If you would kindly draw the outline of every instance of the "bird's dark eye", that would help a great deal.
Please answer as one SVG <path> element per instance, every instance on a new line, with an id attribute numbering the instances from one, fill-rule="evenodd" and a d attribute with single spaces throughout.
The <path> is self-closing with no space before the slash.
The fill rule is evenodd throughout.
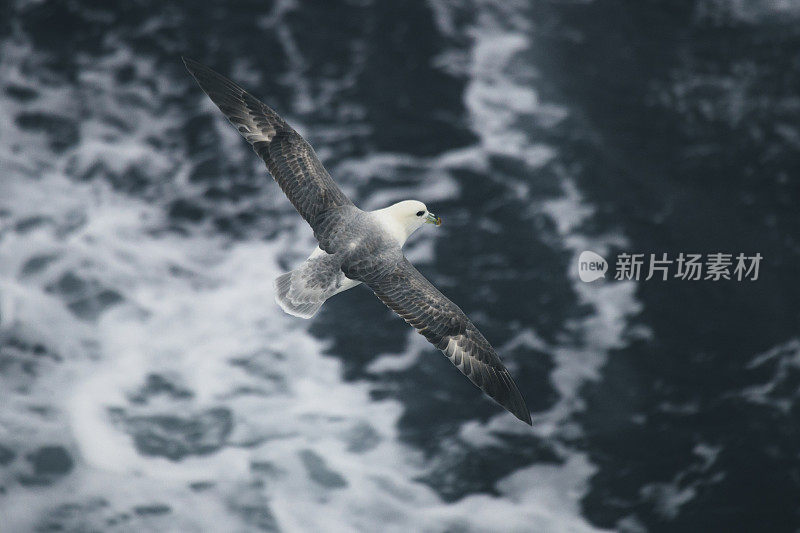
<path id="1" fill-rule="evenodd" d="M 424 215 L 424 211 L 418 211 L 416 214 L 416 216 L 422 216 Z"/>

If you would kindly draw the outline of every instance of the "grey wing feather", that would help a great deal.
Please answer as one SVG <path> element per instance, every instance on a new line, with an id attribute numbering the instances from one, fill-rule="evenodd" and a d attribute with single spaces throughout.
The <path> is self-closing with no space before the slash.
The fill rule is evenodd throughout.
<path id="1" fill-rule="evenodd" d="M 331 211 L 339 207 L 354 206 L 348 197 L 342 192 L 322 165 L 311 146 L 274 111 L 233 82 L 198 62 L 184 57 L 184 64 L 203 90 L 251 145 L 256 153 L 264 160 L 269 171 L 302 217 L 309 223 L 316 234 L 324 219 L 329 223 Z"/>
<path id="2" fill-rule="evenodd" d="M 514 381 L 493 348 L 459 307 L 442 294 L 415 268 L 403 257 L 389 274 L 365 281 L 378 298 L 445 354 L 456 367 L 489 396 L 523 422 L 531 424 L 530 413 Z"/>

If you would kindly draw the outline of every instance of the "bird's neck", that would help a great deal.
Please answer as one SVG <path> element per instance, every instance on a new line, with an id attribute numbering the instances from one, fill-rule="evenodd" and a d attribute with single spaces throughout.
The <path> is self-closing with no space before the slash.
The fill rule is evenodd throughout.
<path id="1" fill-rule="evenodd" d="M 372 213 L 390 236 L 395 239 L 400 247 L 403 247 L 408 237 L 418 228 L 414 227 L 409 227 L 392 214 L 392 206 L 386 208 L 372 211 Z"/>

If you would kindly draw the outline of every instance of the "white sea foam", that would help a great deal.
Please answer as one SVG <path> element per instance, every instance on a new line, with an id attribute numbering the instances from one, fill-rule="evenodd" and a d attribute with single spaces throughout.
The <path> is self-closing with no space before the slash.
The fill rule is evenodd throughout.
<path id="1" fill-rule="evenodd" d="M 529 34 L 534 30 L 525 23 L 524 7 L 508 2 L 500 9 L 494 4 L 483 4 L 476 23 L 468 29 L 475 42 L 466 69 L 470 76 L 465 101 L 471 113 L 473 130 L 480 138 L 480 153 L 458 158 L 475 166 L 486 166 L 486 157 L 498 154 L 522 159 L 533 173 L 557 156 L 554 149 L 529 138 L 519 124 L 527 117 L 535 117 L 537 123 L 545 127 L 555 126 L 568 115 L 567 109 L 554 104 L 541 102 L 535 89 L 536 71 L 520 69 L 520 61 L 513 61 L 530 48 Z M 582 303 L 589 305 L 594 311 L 589 317 L 571 324 L 576 341 L 549 346 L 533 330 L 509 343 L 529 343 L 532 348 L 554 354 L 556 367 L 550 376 L 559 395 L 559 401 L 549 410 L 534 417 L 534 431 L 544 437 L 575 434 L 576 428 L 568 423 L 570 416 L 583 407 L 578 390 L 587 380 L 596 379 L 609 351 L 624 346 L 623 335 L 627 317 L 637 313 L 640 307 L 636 299 L 632 282 L 603 286 L 590 286 L 579 281 L 576 272 L 570 269 L 567 274 Z M 551 486 L 550 499 L 544 507 L 557 510 L 541 528 L 545 530 L 574 530 L 581 521 L 577 501 L 594 469 L 582 453 L 561 446 L 559 451 L 569 458 L 565 466 L 551 468 L 536 465 L 514 474 L 522 485 L 535 486 L 545 473 Z M 624 237 L 617 235 L 587 235 L 580 224 L 595 212 L 584 199 L 571 177 L 564 175 L 561 184 L 564 193 L 562 197 L 541 202 L 532 201 L 533 211 L 546 213 L 555 223 L 559 237 L 576 258 L 585 248 L 604 252 L 611 245 L 624 245 Z M 469 422 L 462 429 L 460 437 L 478 446 L 492 442 L 491 431 L 520 431 L 507 417 L 496 417 L 484 426 Z M 455 7 L 446 2 L 434 2 L 438 24 L 450 34 L 458 31 L 450 11 Z M 530 198 L 529 185 L 521 180 L 516 189 L 521 198 Z"/>
<path id="2" fill-rule="evenodd" d="M 74 179 L 98 162 L 115 174 L 137 167 L 178 187 L 187 186 L 185 156 L 146 142 L 147 137 L 167 138 L 176 116 L 139 105 L 125 119 L 135 126 L 132 135 L 115 133 L 101 115 L 90 111 L 81 123 L 80 142 L 58 155 L 47 149 L 41 134 L 22 130 L 11 121 L 0 123 L 3 139 L 16 139 L 21 152 L 0 144 L 0 158 L 11 172 L 0 184 L 8 220 L 17 222 L 39 216 L 45 221 L 26 231 L 5 231 L 0 246 L 2 332 L 41 342 L 63 360 L 39 368 L 40 375 L 27 390 L 1 391 L 0 434 L 23 450 L 47 443 L 64 443 L 78 462 L 65 478 L 34 490 L 16 487 L 0 500 L 0 530 L 27 531 L 60 504 L 74 503 L 88 525 L 97 528 L 114 519 L 124 529 L 247 530 L 271 521 L 285 531 L 439 531 L 449 529 L 523 531 L 593 531 L 580 514 L 579 502 L 594 468 L 582 454 L 556 443 L 563 465 L 533 465 L 509 474 L 496 485 L 498 495 L 472 494 L 456 502 L 446 502 L 420 479 L 430 466 L 417 450 L 400 440 L 396 426 L 404 406 L 396 400 L 371 400 L 369 382 L 343 380 L 340 360 L 325 355 L 326 343 L 308 333 L 308 324 L 284 315 L 273 302 L 271 279 L 280 272 L 279 258 L 304 256 L 314 245 L 309 231 L 297 216 L 288 232 L 273 241 L 237 241 L 198 232 L 183 236 L 163 232 L 165 205 L 116 192 L 102 180 L 80 182 Z M 532 142 L 514 124 L 520 115 L 541 114 L 556 123 L 566 110 L 540 101 L 527 76 L 520 80 L 508 64 L 528 46 L 526 25 L 501 25 L 496 12 L 509 9 L 516 20 L 525 20 L 515 4 L 478 3 L 477 24 L 469 29 L 475 44 L 465 63 L 470 80 L 465 99 L 480 143 L 429 159 L 395 154 L 376 154 L 338 166 L 352 177 L 394 175 L 399 168 L 425 169 L 417 184 L 398 183 L 365 199 L 366 209 L 410 196 L 432 201 L 457 197 L 461 189 L 449 171 L 465 167 L 486 169 L 490 155 L 520 157 L 533 172 L 556 156 L 553 148 Z M 584 346 L 547 346 L 533 330 L 508 341 L 506 349 L 523 344 L 555 353 L 557 366 L 553 378 L 561 398 L 555 408 L 537 417 L 536 432 L 545 437 L 564 431 L 565 419 L 579 407 L 578 386 L 595 375 L 606 350 L 619 345 L 625 316 L 636 309 L 630 286 L 621 284 L 614 290 L 580 293 L 597 312 L 573 327 L 590 341 Z M 234 425 L 226 445 L 213 453 L 183 457 L 181 462 L 143 453 L 113 414 L 115 408 L 146 415 L 183 416 L 213 408 L 229 409 Z M 117 291 L 122 301 L 91 319 L 81 319 L 68 306 L 70 300 L 47 289 L 69 272 Z M 553 217 L 569 249 L 604 244 L 580 235 L 580 219 L 592 213 L 573 186 L 565 185 L 565 197 L 540 207 Z M 87 64 L 80 80 L 101 109 L 113 109 L 122 90 L 107 73 L 132 59 L 123 47 L 94 66 Z M 522 434 L 530 429 L 500 411 L 488 423 L 465 422 L 458 437 L 477 447 L 498 444 L 497 432 Z M 130 401 L 151 375 L 167 376 L 194 394 L 183 398 L 158 397 L 142 406 Z M 411 330 L 404 353 L 377 358 L 367 370 L 378 373 L 406 368 L 431 347 Z M 74 95 L 43 88 L 33 104 L 4 100 L 3 107 L 12 116 L 26 104 L 37 110 L 68 109 Z M 26 83 L 13 58 L 36 55 L 22 42 L 6 43 L 0 72 L 19 83 Z M 426 234 L 409 254 L 419 262 L 432 257 L 436 237 Z M 149 63 L 137 60 L 137 69 L 165 93 L 172 90 Z M 441 27 L 451 32 L 464 31 L 447 17 L 447 2 L 434 2 Z M 31 417 L 26 410 L 31 404 L 47 405 L 54 413 L 47 421 Z M 246 157 L 231 132 L 222 136 L 232 158 Z M 36 257 L 53 257 L 40 269 L 24 275 L 23 267 Z M 300 94 L 301 106 L 316 105 L 307 87 Z M 168 512 L 147 511 L 146 506 L 169 505 Z M 291 64 L 303 68 L 296 48 Z M 286 80 L 303 79 L 300 71 Z"/>

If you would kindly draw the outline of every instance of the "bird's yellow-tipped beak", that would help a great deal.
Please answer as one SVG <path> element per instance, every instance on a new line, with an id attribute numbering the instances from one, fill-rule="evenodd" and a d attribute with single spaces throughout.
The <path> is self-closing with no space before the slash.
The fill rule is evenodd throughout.
<path id="1" fill-rule="evenodd" d="M 429 212 L 427 215 L 426 220 L 425 222 L 439 226 L 442 224 L 442 220 L 434 214 Z"/>

